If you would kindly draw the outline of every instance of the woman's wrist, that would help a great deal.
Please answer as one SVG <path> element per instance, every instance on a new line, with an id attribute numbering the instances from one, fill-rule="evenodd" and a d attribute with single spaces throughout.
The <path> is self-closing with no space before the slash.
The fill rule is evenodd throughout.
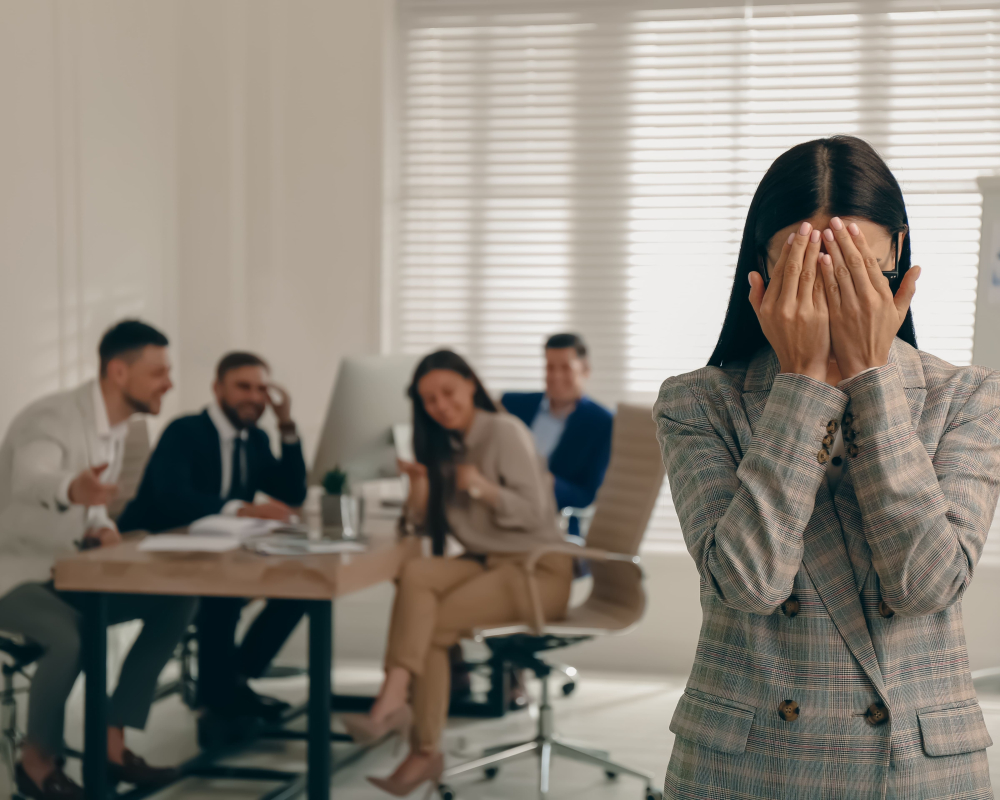
<path id="1" fill-rule="evenodd" d="M 499 494 L 499 487 L 495 484 L 481 475 L 477 475 L 471 481 L 467 491 L 470 497 L 477 502 L 481 502 L 491 507 L 495 507 Z"/>

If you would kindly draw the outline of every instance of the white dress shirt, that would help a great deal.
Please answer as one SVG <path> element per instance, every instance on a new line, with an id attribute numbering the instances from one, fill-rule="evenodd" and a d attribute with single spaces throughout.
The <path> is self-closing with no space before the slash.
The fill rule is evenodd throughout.
<path id="1" fill-rule="evenodd" d="M 246 443 L 250 434 L 247 429 L 237 430 L 217 403 L 211 403 L 207 408 L 208 415 L 217 429 L 220 441 L 222 478 L 220 492 L 220 497 L 224 499 L 229 496 L 233 479 L 232 468 L 234 440 L 238 437 L 243 440 L 244 446 L 241 451 L 241 482 L 245 485 L 248 476 Z M 243 500 L 230 500 L 223 506 L 221 513 L 227 515 L 235 515 L 245 504 Z"/>
<path id="2" fill-rule="evenodd" d="M 531 427 L 532 434 L 535 442 L 536 450 L 546 464 L 552 452 L 556 449 L 564 431 L 567 420 L 573 409 L 562 415 L 556 415 L 551 412 L 551 405 L 547 393 L 543 398 Z"/>
<path id="3" fill-rule="evenodd" d="M 106 469 L 100 474 L 100 482 L 104 484 L 113 484 L 117 482 L 121 472 L 128 429 L 128 419 L 111 428 L 99 381 L 92 382 L 92 391 L 94 410 L 93 429 L 87 431 L 87 436 L 92 467 L 107 464 Z M 110 517 L 105 506 L 92 506 L 87 509 L 86 518 L 86 530 L 94 530 L 105 528 L 118 529 Z M 65 506 L 70 506 L 69 488 L 75 476 L 69 476 L 63 481 L 58 494 L 58 500 Z"/>

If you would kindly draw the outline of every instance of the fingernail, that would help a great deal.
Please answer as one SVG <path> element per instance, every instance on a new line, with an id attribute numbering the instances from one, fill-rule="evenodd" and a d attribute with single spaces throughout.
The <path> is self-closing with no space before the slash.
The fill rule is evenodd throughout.
<path id="1" fill-rule="evenodd" d="M 795 235 L 794 231 L 793 233 L 789 234 L 789 236 L 787 240 L 787 244 L 790 244 L 794 241 Z"/>
<path id="2" fill-rule="evenodd" d="M 854 236 L 860 235 L 860 229 L 856 223 L 851 223 L 848 227 L 849 232 Z"/>
<path id="3" fill-rule="evenodd" d="M 814 229 L 810 235 L 810 241 L 815 244 L 819 242 L 821 235 L 819 230 Z"/>
<path id="4" fill-rule="evenodd" d="M 751 287 L 753 286 L 752 275 L 754 273 L 748 273 L 748 281 Z"/>
<path id="5" fill-rule="evenodd" d="M 810 222 L 803 222 L 800 227 L 798 233 L 804 236 L 808 234 L 811 228 Z"/>
<path id="6" fill-rule="evenodd" d="M 830 228 L 824 229 L 823 235 L 826 240 L 830 242 L 834 241 L 834 236 L 833 232 Z"/>
<path id="7" fill-rule="evenodd" d="M 915 266 L 914 268 L 916 272 L 915 280 L 919 280 L 922 274 L 922 268 L 919 266 Z"/>
<path id="8" fill-rule="evenodd" d="M 843 230 L 843 224 L 839 217 L 833 217 L 830 221 L 830 225 L 833 230 L 838 231 Z"/>

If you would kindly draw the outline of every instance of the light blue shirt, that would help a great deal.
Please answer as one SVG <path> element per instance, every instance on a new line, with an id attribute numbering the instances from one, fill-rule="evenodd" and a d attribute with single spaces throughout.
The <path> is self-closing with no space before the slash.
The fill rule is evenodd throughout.
<path id="1" fill-rule="evenodd" d="M 551 454 L 556 448 L 562 436 L 569 413 L 561 417 L 551 414 L 549 398 L 544 396 L 531 427 L 537 451 L 542 458 L 547 462 Z"/>

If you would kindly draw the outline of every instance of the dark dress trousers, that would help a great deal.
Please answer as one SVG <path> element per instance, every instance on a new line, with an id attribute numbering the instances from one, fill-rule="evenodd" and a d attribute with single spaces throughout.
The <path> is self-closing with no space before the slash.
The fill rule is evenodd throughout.
<path id="1" fill-rule="evenodd" d="M 218 430 L 207 412 L 175 419 L 163 433 L 149 461 L 136 497 L 130 502 L 118 522 L 120 531 L 145 530 L 154 533 L 183 527 L 204 516 L 220 513 L 226 502 L 236 499 L 251 502 L 258 490 L 291 506 L 301 505 L 307 495 L 306 472 L 301 443 L 283 443 L 280 460 L 273 455 L 267 433 L 253 426 L 245 442 L 234 441 L 234 451 L 245 447 L 246 480 L 241 480 L 241 470 L 233 470 L 229 496 L 222 497 L 221 445 Z M 235 700 L 239 677 L 260 677 L 301 618 L 305 610 L 303 602 L 291 600 L 271 600 L 259 615 L 237 649 L 234 636 L 245 601 L 239 598 L 203 598 L 198 618 L 199 705 L 223 710 Z"/>
<path id="2" fill-rule="evenodd" d="M 598 489 L 603 481 L 610 457 L 613 421 L 613 413 L 588 397 L 582 397 L 567 419 L 561 438 L 549 457 L 548 466 L 555 479 L 555 495 L 558 508 L 574 507 L 583 508 L 593 503 Z M 518 417 L 530 428 L 539 412 L 545 393 L 509 393 L 503 394 L 502 405 L 510 413 Z M 570 533 L 578 533 L 576 519 L 571 521 Z"/>

